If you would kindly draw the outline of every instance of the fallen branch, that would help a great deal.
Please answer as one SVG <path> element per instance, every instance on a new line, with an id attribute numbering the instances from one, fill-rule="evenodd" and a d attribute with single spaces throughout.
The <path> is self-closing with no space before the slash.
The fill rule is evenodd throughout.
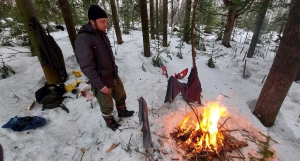
<path id="1" fill-rule="evenodd" d="M 230 118 L 231 117 L 228 117 L 219 128 L 220 130 Z"/>
<path id="2" fill-rule="evenodd" d="M 265 75 L 261 83 L 263 83 L 267 75 Z"/>
<path id="3" fill-rule="evenodd" d="M 135 123 L 140 125 L 142 123 L 139 123 L 134 120 L 132 120 L 134 123 L 135 121 Z"/>
<path id="4" fill-rule="evenodd" d="M 123 143 L 128 146 L 127 147 L 127 149 L 124 149 L 125 151 L 130 153 L 131 151 L 130 146 L 130 142 L 132 137 L 132 133 L 131 135 L 128 143 L 127 145 L 125 142 Z"/>
<path id="5" fill-rule="evenodd" d="M 75 122 L 82 116 L 80 116 L 73 122 Z"/>
<path id="6" fill-rule="evenodd" d="M 245 70 L 246 72 L 246 59 L 245 61 L 243 73 L 243 78 L 246 79 Z"/>
<path id="7" fill-rule="evenodd" d="M 178 153 L 182 155 L 180 151 L 178 150 L 173 146 L 172 146 L 175 151 L 176 149 L 177 153 Z"/>
<path id="8" fill-rule="evenodd" d="M 101 144 L 103 142 L 99 141 L 98 143 L 98 137 L 95 143 L 97 145 Z"/>
<path id="9" fill-rule="evenodd" d="M 247 54 L 247 53 L 246 51 L 243 59 L 243 61 L 244 61 Z"/>
<path id="10" fill-rule="evenodd" d="M 16 104 L 19 100 L 19 98 L 16 94 L 12 94 L 15 96 L 12 98 L 17 98 L 17 101 L 15 102 Z"/>
<path id="11" fill-rule="evenodd" d="M 167 139 L 170 139 L 168 137 L 160 135 L 157 136 Z"/>
<path id="12" fill-rule="evenodd" d="M 76 151 L 72 158 L 72 160 L 73 160 L 78 150 L 78 148 L 76 148 Z"/>
<path id="13" fill-rule="evenodd" d="M 83 148 L 81 148 L 82 155 L 80 161 L 82 161 L 82 159 L 85 153 L 85 149 Z"/>
<path id="14" fill-rule="evenodd" d="M 35 103 L 35 101 L 31 101 L 26 109 L 27 111 L 31 110 Z"/>
<path id="15" fill-rule="evenodd" d="M 117 147 L 120 143 L 115 144 L 113 143 L 110 147 L 110 148 L 106 150 L 106 153 L 110 152 L 112 150 Z"/>
<path id="16" fill-rule="evenodd" d="M 220 93 L 218 94 L 220 94 L 227 98 L 231 98 L 230 97 L 224 94 Z"/>
<path id="17" fill-rule="evenodd" d="M 200 121 L 198 115 L 198 111 L 191 106 L 193 105 L 189 104 L 186 100 L 186 102 L 190 107 L 194 113 L 196 117 L 199 124 L 200 126 Z"/>

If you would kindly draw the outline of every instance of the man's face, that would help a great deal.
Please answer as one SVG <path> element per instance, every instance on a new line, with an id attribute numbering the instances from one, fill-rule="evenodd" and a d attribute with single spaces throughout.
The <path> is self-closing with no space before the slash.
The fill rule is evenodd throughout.
<path id="1" fill-rule="evenodd" d="M 93 27 L 97 30 L 102 32 L 106 32 L 108 20 L 107 18 L 98 18 L 100 19 L 96 19 L 95 21 L 92 20 L 90 21 Z"/>

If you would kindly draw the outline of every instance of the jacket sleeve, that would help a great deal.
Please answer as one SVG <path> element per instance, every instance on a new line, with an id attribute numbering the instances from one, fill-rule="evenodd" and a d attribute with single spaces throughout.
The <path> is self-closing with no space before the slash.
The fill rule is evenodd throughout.
<path id="1" fill-rule="evenodd" d="M 99 90 L 101 90 L 105 85 L 101 79 L 97 71 L 96 70 L 96 66 L 95 57 L 92 48 L 94 47 L 90 44 L 89 43 L 89 38 L 85 35 L 82 34 L 78 36 L 75 42 L 75 53 L 79 63 L 81 69 L 85 76 L 88 78 L 91 85 Z"/>
<path id="2" fill-rule="evenodd" d="M 115 73 L 118 77 L 118 67 L 115 62 L 115 57 L 113 55 L 113 57 L 114 61 L 113 59 L 114 63 L 114 69 L 116 73 Z"/>

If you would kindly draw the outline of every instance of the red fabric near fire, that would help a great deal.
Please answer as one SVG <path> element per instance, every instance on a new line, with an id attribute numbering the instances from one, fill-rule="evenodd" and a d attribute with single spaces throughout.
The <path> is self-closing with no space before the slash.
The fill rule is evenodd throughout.
<path id="1" fill-rule="evenodd" d="M 164 103 L 165 102 L 172 102 L 175 97 L 181 92 L 182 94 L 183 99 L 188 102 L 197 101 L 198 101 L 199 104 L 201 104 L 201 100 L 200 98 L 202 90 L 200 81 L 198 75 L 197 68 L 195 67 L 193 67 L 190 74 L 188 78 L 188 82 L 186 83 L 182 83 L 172 76 L 169 78 L 168 83 L 167 91 L 166 94 Z"/>

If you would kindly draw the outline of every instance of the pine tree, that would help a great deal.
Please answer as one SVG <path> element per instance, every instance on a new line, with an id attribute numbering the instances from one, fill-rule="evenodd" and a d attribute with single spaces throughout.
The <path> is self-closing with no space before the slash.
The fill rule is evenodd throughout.
<path id="1" fill-rule="evenodd" d="M 184 30 L 183 28 L 183 38 L 186 43 L 189 44 L 190 40 L 191 31 L 190 28 L 190 22 L 191 6 L 191 0 L 186 0 L 185 7 L 185 16 L 183 24 L 184 28 L 183 26 Z"/>
<path id="2" fill-rule="evenodd" d="M 230 39 L 234 26 L 234 24 L 236 20 L 238 17 L 246 12 L 249 12 L 249 10 L 253 9 L 253 10 L 257 8 L 255 7 L 253 7 L 254 0 L 223 0 L 225 6 L 228 10 L 227 16 L 227 20 L 226 24 L 222 41 L 222 45 L 223 45 L 226 47 L 231 47 L 230 43 Z"/>
<path id="3" fill-rule="evenodd" d="M 153 1 L 155 0 L 150 0 L 150 29 L 151 39 L 155 39 L 155 32 L 154 25 L 155 27 L 154 20 L 155 20 L 154 17 L 154 2 Z"/>
<path id="4" fill-rule="evenodd" d="M 122 44 L 123 42 L 121 32 L 119 25 L 119 21 L 117 16 L 118 16 L 116 5 L 115 0 L 110 0 L 111 9 L 112 11 L 112 15 L 114 27 L 116 33 L 117 41 L 118 44 Z"/>
<path id="5" fill-rule="evenodd" d="M 295 79 L 299 71 L 300 67 L 300 62 L 299 64 L 300 56 L 299 52 L 300 50 L 300 44 L 299 46 L 300 38 L 300 13 L 299 15 L 300 1 L 298 0 L 292 0 L 290 10 L 285 28 L 280 43 L 276 56 L 271 68 L 270 72 L 262 89 L 255 107 L 253 114 L 261 121 L 264 126 L 269 127 L 274 125 L 277 116 L 279 112 L 281 106 L 287 94 L 292 83 Z"/>
<path id="6" fill-rule="evenodd" d="M 195 44 L 194 38 L 195 36 L 195 22 L 196 8 L 198 1 L 199 0 L 194 0 L 193 8 L 192 21 L 192 26 L 191 31 L 192 29 L 191 33 L 192 31 L 192 60 L 193 66 L 196 66 L 196 59 Z"/>
<path id="7" fill-rule="evenodd" d="M 163 46 L 166 47 L 168 46 L 168 0 L 163 0 Z"/>
<path id="8" fill-rule="evenodd" d="M 75 27 L 73 21 L 72 15 L 70 10 L 70 6 L 69 5 L 68 0 L 58 0 L 60 8 L 61 8 L 61 11 L 65 22 L 69 37 L 73 50 L 75 50 L 75 42 L 77 35 L 75 29 Z"/>
<path id="9" fill-rule="evenodd" d="M 144 55 L 145 57 L 149 57 L 151 56 L 150 51 L 150 47 L 149 34 L 148 23 L 147 6 L 147 1 L 145 0 L 140 0 L 140 5 L 141 15 L 142 25 L 143 41 L 144 51 Z"/>
<path id="10" fill-rule="evenodd" d="M 257 15 L 256 25 L 252 39 L 250 45 L 249 49 L 247 53 L 247 57 L 250 58 L 252 58 L 254 54 L 254 52 L 259 36 L 263 23 L 267 10 L 269 4 L 271 0 L 262 0 L 261 3 L 261 8 Z"/>
<path id="11" fill-rule="evenodd" d="M 36 13 L 34 8 L 32 0 L 16 0 L 16 3 L 18 8 L 20 12 L 21 17 L 26 31 L 29 36 L 29 38 L 34 50 L 38 57 L 40 62 L 41 62 L 41 58 L 39 48 L 37 42 L 38 36 L 36 32 L 28 25 L 28 22 L 34 17 L 36 17 Z M 48 65 L 43 65 L 42 68 L 44 72 L 45 78 L 46 76 L 47 83 L 52 84 L 56 84 L 61 83 L 64 81 L 63 80 L 59 73 Z"/>

